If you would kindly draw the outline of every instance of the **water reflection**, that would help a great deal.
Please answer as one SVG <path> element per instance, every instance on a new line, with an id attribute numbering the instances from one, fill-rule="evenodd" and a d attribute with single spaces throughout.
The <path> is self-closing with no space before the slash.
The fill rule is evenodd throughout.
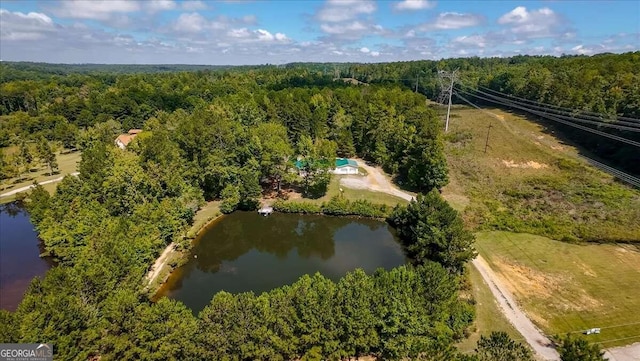
<path id="1" fill-rule="evenodd" d="M 44 275 L 54 264 L 50 258 L 40 258 L 39 255 L 44 251 L 27 213 L 17 201 L 0 205 L 0 308 L 15 311 L 33 277 Z"/>
<path id="2" fill-rule="evenodd" d="M 335 281 L 349 271 L 359 268 L 372 273 L 377 267 L 390 268 L 405 263 L 405 257 L 390 228 L 385 223 L 369 220 L 306 215 L 274 214 L 266 218 L 254 213 L 237 212 L 226 217 L 205 232 L 193 249 L 193 255 L 186 265 L 176 270 L 160 293 L 181 300 L 196 312 L 203 308 L 217 291 L 224 290 L 235 292 L 253 291 L 257 293 L 294 282 L 302 275 L 319 272 Z"/>

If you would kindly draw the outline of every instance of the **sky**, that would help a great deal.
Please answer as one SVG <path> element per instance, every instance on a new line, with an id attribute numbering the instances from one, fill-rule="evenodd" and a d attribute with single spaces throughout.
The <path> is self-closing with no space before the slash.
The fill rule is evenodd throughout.
<path id="1" fill-rule="evenodd" d="M 0 59 L 7 61 L 31 61 L 57 63 L 162 64 L 210 64 L 214 65 L 281 64 L 292 62 L 380 62 L 478 56 L 510 56 L 519 54 L 542 55 L 616 53 L 640 50 L 640 0 L 573 1 L 569 0 L 519 1 L 503 0 L 468 1 L 460 0 L 396 0 L 392 1 L 358 0 L 259 1 L 241 0 L 214 1 L 182 0 L 103 0 L 45 1 L 1 0 L 0 5 Z"/>

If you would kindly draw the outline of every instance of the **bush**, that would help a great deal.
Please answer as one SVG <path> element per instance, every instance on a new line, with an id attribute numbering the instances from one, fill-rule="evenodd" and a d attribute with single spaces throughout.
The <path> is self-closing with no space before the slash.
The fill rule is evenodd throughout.
<path id="1" fill-rule="evenodd" d="M 375 218 L 385 218 L 390 214 L 391 208 L 383 204 L 376 204 L 366 200 L 350 201 L 339 196 L 335 196 L 328 201 L 320 205 L 309 202 L 298 202 L 276 201 L 273 205 L 273 210 L 284 213 L 323 214 L 335 216 L 343 216 L 352 215 Z"/>
<path id="2" fill-rule="evenodd" d="M 323 213 L 329 215 L 356 215 L 365 217 L 380 218 L 384 218 L 388 215 L 390 211 L 389 207 L 383 204 L 376 204 L 366 200 L 357 200 L 353 202 L 338 196 L 333 196 L 329 202 L 323 204 Z"/>
<path id="3" fill-rule="evenodd" d="M 278 200 L 272 206 L 275 211 L 285 213 L 292 213 L 315 214 L 322 213 L 321 206 L 310 202 L 290 202 Z"/>

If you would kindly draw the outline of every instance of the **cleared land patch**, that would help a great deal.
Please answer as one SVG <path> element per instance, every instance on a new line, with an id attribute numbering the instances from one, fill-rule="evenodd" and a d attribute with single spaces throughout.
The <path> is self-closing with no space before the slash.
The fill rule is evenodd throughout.
<path id="1" fill-rule="evenodd" d="M 600 335 L 588 335 L 589 342 L 602 343 L 602 347 L 611 347 L 640 341 L 640 291 L 640 252 L 634 245 L 594 244 L 573 244 L 556 241 L 541 236 L 495 231 L 477 233 L 477 249 L 516 297 L 533 321 L 548 334 L 559 334 L 584 330 L 595 327 L 603 329 Z"/>
<path id="2" fill-rule="evenodd" d="M 78 163 L 81 159 L 81 151 L 76 151 L 57 154 L 58 171 L 51 175 L 48 168 L 43 164 L 32 167 L 31 171 L 27 172 L 20 178 L 16 177 L 0 181 L 0 194 L 31 185 L 35 181 L 40 183 L 46 181 L 55 179 L 68 174 L 76 172 L 78 167 Z M 6 156 L 16 151 L 16 147 L 0 148 L 0 152 L 4 152 Z M 0 202 L 5 203 L 15 200 L 15 196 L 0 197 Z M 52 193 L 56 186 L 55 182 L 43 186 Z"/>
<path id="3" fill-rule="evenodd" d="M 546 134 L 543 127 L 520 116 L 497 109 L 489 109 L 485 112 L 459 106 L 454 108 L 446 145 L 446 153 L 450 171 L 451 184 L 443 189 L 443 196 L 447 199 L 458 200 L 458 210 L 465 205 L 462 196 L 470 200 L 462 212 L 467 225 L 478 230 L 501 230 L 537 234 L 560 240 L 606 242 L 640 242 L 640 191 L 619 183 L 611 176 L 589 165 L 579 157 L 576 149 L 558 140 L 551 134 Z M 488 127 L 491 123 L 488 146 L 484 153 Z"/>

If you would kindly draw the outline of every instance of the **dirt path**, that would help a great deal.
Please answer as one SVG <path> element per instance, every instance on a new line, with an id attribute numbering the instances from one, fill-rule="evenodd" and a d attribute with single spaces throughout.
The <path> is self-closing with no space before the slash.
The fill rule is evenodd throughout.
<path id="1" fill-rule="evenodd" d="M 545 360 L 559 360 L 560 356 L 553 346 L 551 342 L 532 322 L 518 306 L 513 297 L 491 269 L 484 259 L 479 255 L 472 262 L 484 279 L 499 305 L 502 312 L 510 322 L 522 335 L 537 355 Z"/>
<path id="2" fill-rule="evenodd" d="M 489 287 L 492 293 L 498 302 L 503 313 L 519 332 L 521 333 L 537 355 L 544 360 L 559 360 L 559 354 L 551 345 L 551 341 L 539 330 L 535 326 L 522 310 L 518 307 L 515 301 L 504 285 L 500 281 L 482 257 L 478 256 L 472 263 L 478 270 Z M 358 164 L 368 172 L 368 176 L 364 179 L 360 179 L 361 187 L 366 186 L 369 190 L 387 193 L 408 200 L 414 199 L 411 194 L 404 192 L 393 185 L 383 173 L 377 168 L 367 165 L 360 159 Z M 355 185 L 355 178 L 350 182 L 345 182 L 347 187 L 351 182 Z"/>
<path id="3" fill-rule="evenodd" d="M 4 197 L 14 195 L 21 192 L 26 191 L 36 186 L 32 184 L 32 185 L 27 186 L 16 189 L 2 194 L 0 194 L 0 197 Z M 65 177 L 63 176 L 57 178 L 37 183 L 43 185 L 58 182 L 60 181 Z M 77 172 L 73 172 L 75 173 L 70 173 L 70 175 L 76 176 L 80 173 Z"/>
<path id="4" fill-rule="evenodd" d="M 609 361 L 640 361 L 640 342 L 631 345 L 613 348 L 607 349 L 605 351 L 605 358 L 608 358 Z"/>
<path id="5" fill-rule="evenodd" d="M 410 201 L 414 198 L 411 194 L 405 192 L 399 189 L 394 185 L 388 179 L 379 168 L 367 165 L 364 160 L 358 159 L 358 164 L 367 171 L 368 174 L 365 178 L 359 177 L 359 183 L 357 178 L 343 178 L 342 180 L 348 179 L 351 181 L 341 182 L 341 183 L 348 187 L 355 184 L 355 188 L 364 188 L 373 191 L 382 192 Z M 362 184 L 359 186 L 356 184 L 358 183 Z"/>
<path id="6" fill-rule="evenodd" d="M 148 285 L 152 284 L 159 275 L 167 259 L 172 252 L 175 246 L 175 243 L 171 242 L 165 249 L 162 253 L 156 260 L 154 264 L 150 269 L 147 275 Z"/>

